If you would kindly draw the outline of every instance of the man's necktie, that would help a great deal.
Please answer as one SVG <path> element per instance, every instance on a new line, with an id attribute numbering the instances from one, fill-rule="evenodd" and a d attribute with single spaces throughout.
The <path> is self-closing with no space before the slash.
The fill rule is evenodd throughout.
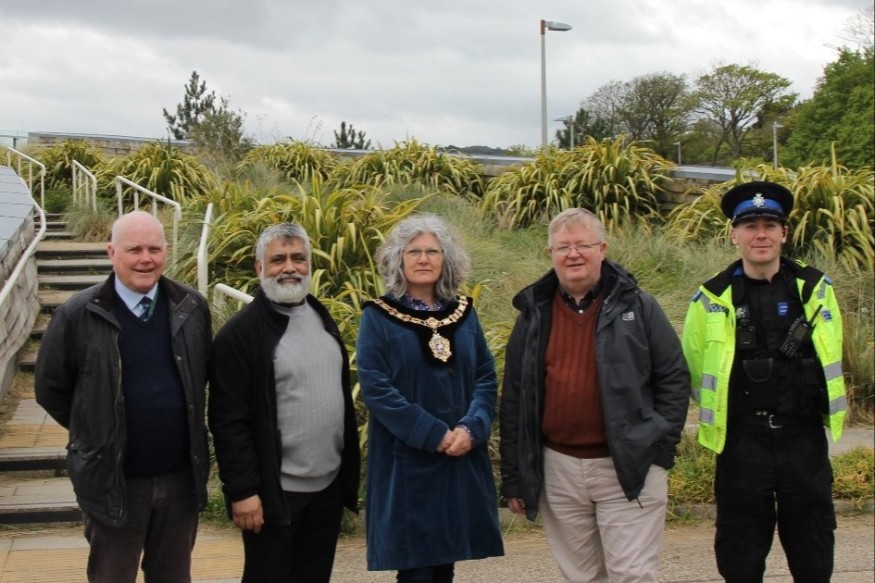
<path id="1" fill-rule="evenodd" d="M 151 314 L 151 309 L 152 300 L 148 296 L 144 296 L 140 301 L 138 305 L 141 311 L 139 319 L 143 321 L 148 321 Z"/>

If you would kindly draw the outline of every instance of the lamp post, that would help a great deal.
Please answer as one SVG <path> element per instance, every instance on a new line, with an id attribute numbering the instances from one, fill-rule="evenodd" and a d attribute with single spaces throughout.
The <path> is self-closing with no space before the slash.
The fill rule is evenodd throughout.
<path id="1" fill-rule="evenodd" d="M 773 122 L 772 130 L 773 138 L 773 166 L 776 170 L 778 167 L 778 151 L 777 130 L 783 126 L 777 122 Z"/>
<path id="2" fill-rule="evenodd" d="M 545 34 L 547 30 L 554 31 L 567 31 L 573 29 L 570 25 L 560 22 L 542 20 L 540 21 L 541 67 L 540 65 L 541 76 L 541 132 L 542 152 L 546 153 L 547 147 L 547 119 L 546 96 Z"/>
<path id="3" fill-rule="evenodd" d="M 674 144 L 677 148 L 677 160 L 678 165 L 682 165 L 682 147 L 681 142 L 675 142 Z"/>
<path id="4" fill-rule="evenodd" d="M 569 133 L 570 145 L 569 150 L 574 150 L 574 119 L 572 115 L 568 115 L 553 119 L 555 121 L 568 123 L 569 127 Z"/>

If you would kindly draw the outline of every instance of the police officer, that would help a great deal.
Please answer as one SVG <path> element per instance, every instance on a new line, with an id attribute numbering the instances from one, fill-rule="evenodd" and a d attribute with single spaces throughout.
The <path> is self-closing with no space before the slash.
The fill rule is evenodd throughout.
<path id="1" fill-rule="evenodd" d="M 721 210 L 732 222 L 731 238 L 742 258 L 700 286 L 686 314 L 682 343 L 692 377 L 693 397 L 700 407 L 698 442 L 716 453 L 715 495 L 717 504 L 716 555 L 719 572 L 727 582 L 761 582 L 776 525 L 795 582 L 829 582 L 833 567 L 835 516 L 832 498 L 832 474 L 824 425 L 835 441 L 841 437 L 846 408 L 842 363 L 842 323 L 831 280 L 815 268 L 780 256 L 788 235 L 787 218 L 794 204 L 792 192 L 772 182 L 748 182 L 733 187 L 722 197 Z"/>

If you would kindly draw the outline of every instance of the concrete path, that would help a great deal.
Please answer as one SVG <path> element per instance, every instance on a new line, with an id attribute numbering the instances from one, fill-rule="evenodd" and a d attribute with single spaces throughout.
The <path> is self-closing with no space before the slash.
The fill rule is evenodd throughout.
<path id="1" fill-rule="evenodd" d="M 0 533 L 0 583 L 62 583 L 83 581 L 88 548 L 78 525 L 28 533 L 11 531 Z M 456 583 L 550 583 L 562 581 L 540 528 L 514 528 L 505 535 L 506 556 L 479 561 L 462 562 L 457 565 Z M 658 581 L 682 583 L 721 581 L 712 557 L 713 526 L 704 522 L 697 525 L 668 524 Z M 837 538 L 834 583 L 871 583 L 875 578 L 875 542 L 872 513 L 859 516 L 840 516 Z M 228 583 L 239 580 L 242 569 L 242 547 L 237 530 L 203 527 L 194 550 L 193 580 L 197 583 Z M 393 572 L 367 572 L 366 567 L 364 538 L 353 536 L 342 538 L 339 545 L 332 581 L 336 583 L 394 583 Z M 782 551 L 777 541 L 768 562 L 766 581 L 770 583 L 792 582 Z"/>
<path id="2" fill-rule="evenodd" d="M 83 581 L 88 549 L 80 525 L 30 530 L 13 526 L 0 527 L 0 583 L 62 583 Z M 460 563 L 457 567 L 456 583 L 544 583 L 561 581 L 541 529 L 522 525 L 517 518 L 505 535 L 506 557 Z M 713 522 L 705 518 L 695 525 L 668 523 L 659 576 L 661 582 L 686 583 L 720 581 L 713 559 Z M 859 516 L 841 515 L 837 533 L 835 583 L 871 583 L 875 578 L 875 525 L 870 505 L 869 512 Z M 227 583 L 239 580 L 242 569 L 242 547 L 238 531 L 205 525 L 201 530 L 194 552 L 193 577 L 195 583 Z M 0 449 L 45 448 L 62 452 L 67 435 L 36 404 L 31 393 L 24 391 L 14 414 L 0 433 Z M 387 572 L 370 573 L 366 570 L 364 538 L 351 535 L 340 540 L 333 578 L 334 583 L 394 583 L 394 574 Z M 0 479 L 0 499 L 26 504 L 48 499 L 76 504 L 68 478 L 59 477 L 19 484 L 10 476 Z M 849 427 L 839 444 L 829 444 L 833 455 L 861 446 L 873 448 L 873 428 L 869 426 Z M 777 539 L 769 561 L 766 581 L 773 583 L 792 581 Z"/>

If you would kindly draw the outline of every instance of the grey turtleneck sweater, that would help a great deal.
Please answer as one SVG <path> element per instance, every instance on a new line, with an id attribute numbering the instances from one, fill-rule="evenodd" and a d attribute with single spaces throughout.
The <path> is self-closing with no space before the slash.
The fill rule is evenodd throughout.
<path id="1" fill-rule="evenodd" d="M 335 478 L 340 468 L 344 429 L 344 406 L 342 390 L 342 355 L 336 340 L 326 332 L 319 315 L 305 302 L 298 306 L 289 307 L 273 304 L 278 311 L 289 316 L 287 329 L 277 345 L 274 357 L 278 425 L 281 434 L 282 452 L 281 479 L 283 490 L 291 492 L 316 492 L 325 489 Z"/>

